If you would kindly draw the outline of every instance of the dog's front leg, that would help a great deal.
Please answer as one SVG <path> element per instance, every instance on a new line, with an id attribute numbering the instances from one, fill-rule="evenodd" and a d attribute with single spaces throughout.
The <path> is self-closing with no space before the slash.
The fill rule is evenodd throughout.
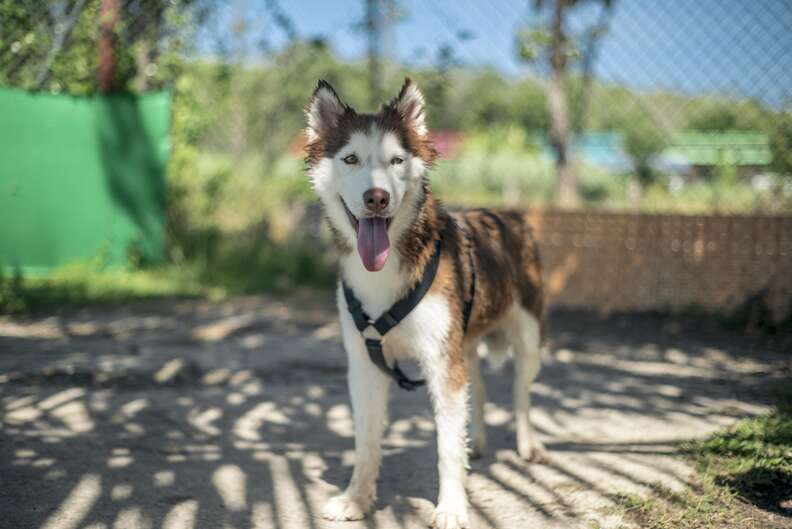
<path id="1" fill-rule="evenodd" d="M 332 520 L 358 520 L 364 518 L 376 496 L 376 483 L 379 471 L 381 440 L 387 413 L 387 401 L 390 380 L 381 372 L 369 358 L 363 341 L 344 307 L 341 313 L 343 339 L 349 362 L 348 381 L 354 420 L 355 436 L 355 460 L 353 473 L 345 492 L 331 499 L 324 507 L 323 517 Z"/>
<path id="2" fill-rule="evenodd" d="M 468 413 L 467 400 L 467 377 L 461 345 L 450 339 L 448 344 L 437 348 L 424 364 L 429 389 L 433 402 L 437 434 L 439 482 L 438 501 L 433 520 L 433 526 L 437 529 L 459 529 L 469 527 L 465 486 L 467 462 L 467 450 L 466 433 Z"/>

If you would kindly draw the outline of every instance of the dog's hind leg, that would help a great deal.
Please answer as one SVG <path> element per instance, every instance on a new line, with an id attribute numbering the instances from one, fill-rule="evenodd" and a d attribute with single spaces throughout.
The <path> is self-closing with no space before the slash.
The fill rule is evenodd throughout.
<path id="1" fill-rule="evenodd" d="M 542 444 L 537 438 L 530 422 L 531 386 L 539 372 L 541 364 L 540 350 L 541 340 L 541 334 L 540 323 L 534 315 L 520 307 L 514 310 L 509 331 L 514 351 L 515 371 L 515 377 L 513 385 L 513 396 L 517 445 L 517 451 L 522 458 L 529 461 L 540 462 L 546 460 L 546 453 Z"/>
<path id="2" fill-rule="evenodd" d="M 479 340 L 476 340 L 465 344 L 465 360 L 470 384 L 471 396 L 470 401 L 471 417 L 469 430 L 471 446 L 470 457 L 476 459 L 482 456 L 486 449 L 486 428 L 484 418 L 484 406 L 486 402 L 486 389 L 481 375 L 480 366 L 480 359 L 478 353 Z"/>

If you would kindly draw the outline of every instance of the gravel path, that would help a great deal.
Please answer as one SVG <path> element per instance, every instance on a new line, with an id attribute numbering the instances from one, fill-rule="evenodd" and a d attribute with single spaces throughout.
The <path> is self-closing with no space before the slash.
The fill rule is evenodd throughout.
<path id="1" fill-rule="evenodd" d="M 329 523 L 317 517 L 325 500 L 342 488 L 351 472 L 353 432 L 345 383 L 345 362 L 331 301 L 306 297 L 290 301 L 253 297 L 218 303 L 199 301 L 164 301 L 0 321 L 0 527 L 11 529 L 114 529 L 425 528 L 431 518 L 437 483 L 434 427 L 425 392 L 392 391 L 390 425 L 387 431 L 376 512 L 363 523 Z M 474 528 L 569 527 L 620 527 L 624 523 L 609 507 L 612 493 L 648 491 L 659 484 L 675 488 L 686 487 L 692 470 L 672 452 L 677 441 L 704 436 L 741 417 L 767 411 L 760 395 L 768 379 L 789 369 L 790 361 L 755 339 L 713 331 L 681 329 L 647 317 L 602 320 L 568 313 L 551 319 L 551 350 L 535 387 L 533 420 L 552 457 L 548 465 L 525 464 L 515 455 L 510 403 L 511 367 L 487 375 L 490 453 L 473 463 L 468 484 Z"/>

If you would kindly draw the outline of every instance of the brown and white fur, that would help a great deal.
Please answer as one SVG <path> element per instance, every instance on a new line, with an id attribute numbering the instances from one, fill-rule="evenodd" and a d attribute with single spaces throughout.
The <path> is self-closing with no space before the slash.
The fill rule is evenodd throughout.
<path id="1" fill-rule="evenodd" d="M 366 313 L 375 319 L 417 284 L 434 250 L 434 241 L 442 238 L 443 246 L 438 272 L 429 292 L 412 312 L 385 336 L 383 343 L 386 360 L 411 359 L 418 361 L 432 400 L 437 430 L 439 493 L 432 526 L 442 529 L 469 527 L 465 482 L 468 457 L 467 438 L 469 392 L 472 415 L 470 423 L 471 452 L 480 456 L 486 444 L 483 410 L 485 390 L 479 370 L 478 344 L 484 339 L 496 362 L 512 348 L 516 374 L 513 392 L 518 453 L 527 460 L 540 460 L 544 452 L 529 423 L 530 387 L 539 371 L 543 302 L 539 253 L 524 214 L 480 209 L 449 214 L 431 193 L 427 173 L 437 155 L 428 139 L 424 116 L 424 98 L 415 84 L 407 78 L 398 96 L 373 114 L 361 114 L 344 104 L 330 85 L 320 81 L 306 110 L 308 125 L 307 165 L 312 183 L 324 206 L 339 251 L 342 277 L 360 300 Z M 355 427 L 355 466 L 347 490 L 327 503 L 322 516 L 333 521 L 363 519 L 375 497 L 390 380 L 370 361 L 360 332 L 355 327 L 339 285 L 337 300 L 344 344 L 349 360 L 348 377 Z M 375 214 L 387 218 L 387 237 L 393 247 L 380 270 L 373 273 L 356 251 L 358 220 L 372 215 L 371 202 L 364 199 L 364 193 L 375 188 L 386 191 L 390 201 Z M 463 333 L 463 308 L 472 278 L 469 253 L 472 249 L 476 271 L 475 299 L 467 333 Z M 461 231 L 460 224 L 470 232 L 470 241 Z"/>

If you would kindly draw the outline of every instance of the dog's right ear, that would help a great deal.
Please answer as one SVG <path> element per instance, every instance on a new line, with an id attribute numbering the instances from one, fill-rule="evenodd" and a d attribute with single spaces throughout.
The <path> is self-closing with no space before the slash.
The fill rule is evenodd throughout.
<path id="1" fill-rule="evenodd" d="M 337 125 L 342 115 L 346 112 L 351 109 L 341 101 L 336 92 L 330 84 L 323 80 L 319 80 L 317 87 L 314 91 L 310 102 L 305 111 L 308 125 L 306 130 L 309 142 L 313 141 L 320 136 L 324 134 Z"/>

